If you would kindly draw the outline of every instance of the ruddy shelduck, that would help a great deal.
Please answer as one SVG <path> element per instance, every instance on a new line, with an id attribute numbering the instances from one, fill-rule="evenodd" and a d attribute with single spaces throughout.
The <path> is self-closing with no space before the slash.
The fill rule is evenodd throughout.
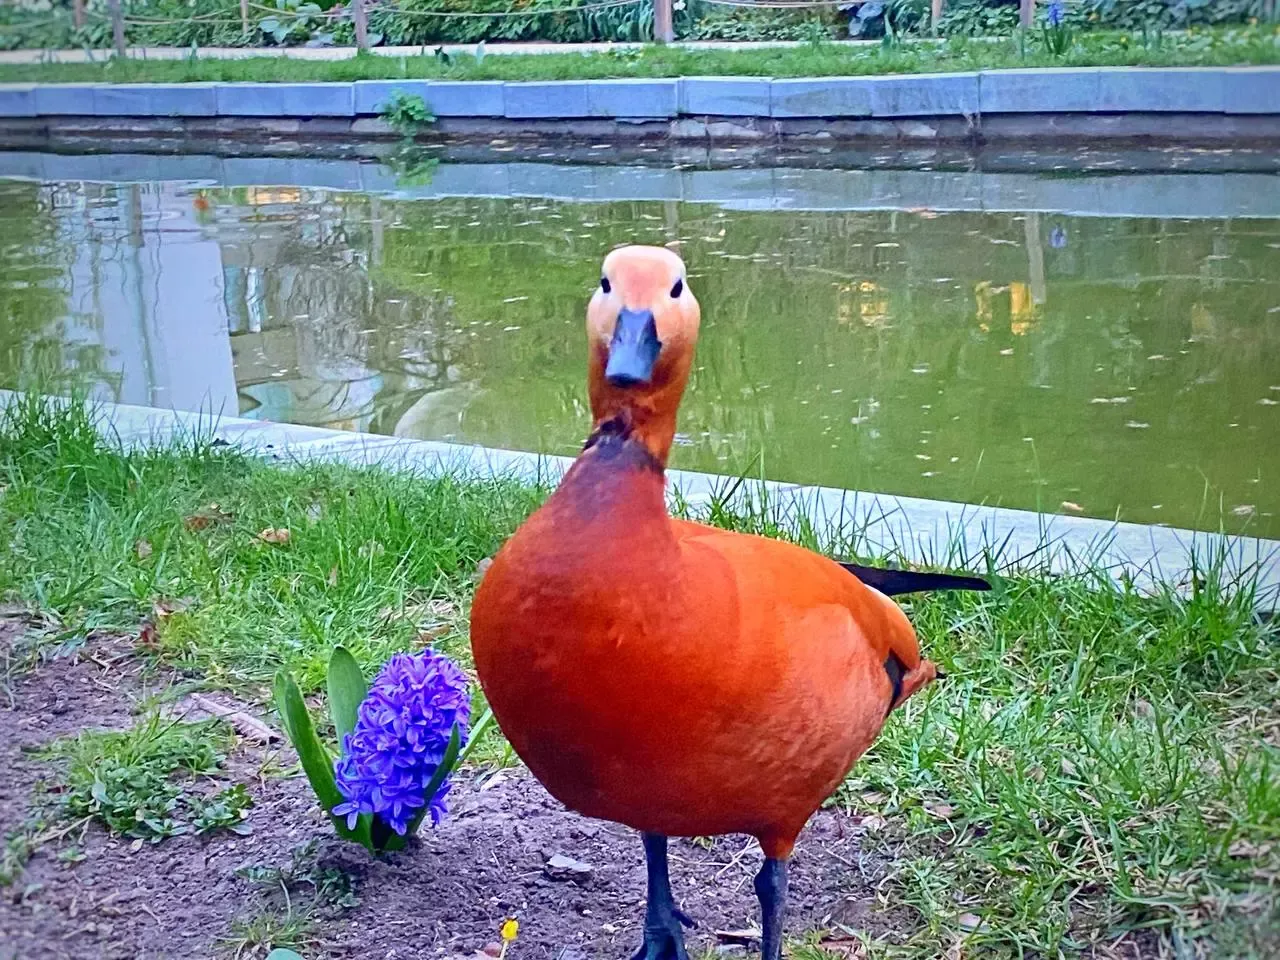
<path id="1" fill-rule="evenodd" d="M 768 960 L 780 958 L 788 858 L 803 827 L 878 734 L 889 712 L 936 677 L 935 665 L 921 656 L 913 628 L 891 595 L 925 589 L 987 589 L 982 579 L 856 567 L 780 541 L 725 531 L 668 516 L 664 494 L 664 473 L 699 330 L 700 312 L 680 258 L 668 249 L 632 246 L 611 251 L 587 312 L 589 395 L 594 424 L 585 448 L 553 494 L 498 552 L 479 586 L 472 609 L 471 635 L 477 674 L 502 731 L 536 777 L 566 806 L 586 816 L 619 822 L 642 832 L 649 875 L 642 960 L 686 960 L 681 924 L 689 921 L 674 903 L 667 869 L 667 838 L 738 833 L 758 837 L 766 859 L 754 883 L 762 909 L 763 955 Z"/>

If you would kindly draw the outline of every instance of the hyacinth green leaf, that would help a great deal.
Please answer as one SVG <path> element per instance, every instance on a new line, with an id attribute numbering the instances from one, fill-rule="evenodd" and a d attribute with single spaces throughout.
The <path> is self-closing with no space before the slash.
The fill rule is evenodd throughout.
<path id="1" fill-rule="evenodd" d="M 328 667 L 327 682 L 330 713 L 337 735 L 340 752 L 345 738 L 356 726 L 359 707 L 367 695 L 367 684 L 358 663 L 346 648 L 339 646 L 333 650 Z"/>
<path id="2" fill-rule="evenodd" d="M 391 831 L 382 848 L 388 851 L 400 850 L 404 847 L 409 837 L 414 836 L 429 808 L 430 800 L 434 797 L 457 764 L 462 744 L 460 727 L 455 723 L 446 750 L 439 766 L 424 790 L 425 803 L 408 825 L 406 834 L 402 836 Z"/>
<path id="3" fill-rule="evenodd" d="M 284 948 L 275 948 L 267 955 L 266 960 L 305 960 L 302 956 L 294 951 Z"/>
<path id="4" fill-rule="evenodd" d="M 348 828 L 345 818 L 334 816 L 330 811 L 344 800 L 336 784 L 331 758 L 316 734 L 310 715 L 296 682 L 288 672 L 282 670 L 276 676 L 273 686 L 274 701 L 286 732 L 297 753 L 304 771 L 323 809 L 327 812 L 338 834 L 345 839 L 361 843 L 372 851 L 372 843 L 370 839 L 368 817 L 362 816 L 355 829 Z"/>
<path id="5" fill-rule="evenodd" d="M 486 707 L 480 718 L 472 728 L 465 744 L 458 755 L 458 764 L 464 763 L 472 751 L 481 741 L 488 728 L 494 721 L 494 715 L 491 707 Z"/>

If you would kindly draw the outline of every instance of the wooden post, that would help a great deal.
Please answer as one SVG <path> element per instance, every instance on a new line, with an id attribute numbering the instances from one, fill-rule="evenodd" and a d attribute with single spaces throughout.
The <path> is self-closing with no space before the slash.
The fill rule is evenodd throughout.
<path id="1" fill-rule="evenodd" d="M 369 52 L 368 36 L 367 13 L 364 4 L 364 0 L 352 0 L 353 8 L 353 16 L 357 48 L 361 52 Z"/>
<path id="2" fill-rule="evenodd" d="M 76 29 L 82 28 L 84 24 L 85 14 L 85 0 L 73 0 L 73 23 Z"/>
<path id="3" fill-rule="evenodd" d="M 932 0 L 931 7 L 931 28 L 933 36 L 937 36 L 939 32 L 939 23 L 943 13 L 944 5 L 944 0 Z"/>
<path id="4" fill-rule="evenodd" d="M 240 0 L 240 9 L 242 25 L 242 35 L 248 36 L 249 31 L 248 0 Z"/>
<path id="5" fill-rule="evenodd" d="M 116 54 L 124 59 L 127 55 L 121 0 L 108 0 L 109 11 L 112 23 L 113 37 Z"/>
<path id="6" fill-rule="evenodd" d="M 654 0 L 654 40 L 658 43 L 666 44 L 674 41 L 673 0 Z"/>
<path id="7" fill-rule="evenodd" d="M 1035 0 L 1020 0 L 1020 25 L 1024 28 L 1029 29 L 1034 25 L 1035 4 Z"/>

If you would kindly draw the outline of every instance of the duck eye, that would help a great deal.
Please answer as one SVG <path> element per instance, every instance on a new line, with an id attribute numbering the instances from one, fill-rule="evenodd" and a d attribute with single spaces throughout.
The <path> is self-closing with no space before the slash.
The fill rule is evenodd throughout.
<path id="1" fill-rule="evenodd" d="M 605 294 L 609 294 L 611 291 L 611 284 L 607 277 L 602 277 L 600 281 L 600 288 Z"/>
<path id="2" fill-rule="evenodd" d="M 673 298 L 679 298 L 683 291 L 683 282 L 682 278 L 676 281 L 670 292 L 670 296 Z"/>

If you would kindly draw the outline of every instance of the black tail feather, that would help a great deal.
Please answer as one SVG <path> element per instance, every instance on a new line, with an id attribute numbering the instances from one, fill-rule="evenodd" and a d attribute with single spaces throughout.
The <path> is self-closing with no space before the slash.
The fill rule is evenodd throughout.
<path id="1" fill-rule="evenodd" d="M 947 590 L 965 590 L 986 591 L 991 589 L 991 583 L 981 578 L 948 574 L 867 567 L 851 563 L 839 564 L 865 584 L 874 588 L 887 597 L 916 592 Z"/>

